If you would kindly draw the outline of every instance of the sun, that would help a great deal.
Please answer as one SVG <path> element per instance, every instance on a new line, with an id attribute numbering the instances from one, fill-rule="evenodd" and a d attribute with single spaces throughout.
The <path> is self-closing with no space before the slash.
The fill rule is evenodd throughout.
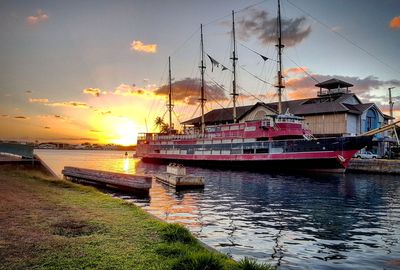
<path id="1" fill-rule="evenodd" d="M 132 145 L 136 144 L 137 140 L 137 129 L 135 124 L 132 120 L 124 119 L 119 122 L 115 123 L 114 124 L 115 139 L 112 140 L 113 143 L 125 146 Z"/>
<path id="2" fill-rule="evenodd" d="M 135 122 L 131 119 L 127 117 L 113 116 L 104 117 L 95 119 L 93 126 L 96 130 L 102 131 L 98 134 L 99 138 L 98 137 L 99 141 L 103 143 L 111 143 L 125 146 L 136 145 L 138 132 L 138 127 Z"/>

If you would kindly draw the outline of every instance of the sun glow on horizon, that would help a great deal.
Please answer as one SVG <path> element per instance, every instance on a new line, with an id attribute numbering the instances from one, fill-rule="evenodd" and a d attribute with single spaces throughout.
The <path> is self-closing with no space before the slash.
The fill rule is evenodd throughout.
<path id="1" fill-rule="evenodd" d="M 95 128 L 101 131 L 99 140 L 104 143 L 111 143 L 126 146 L 135 145 L 137 142 L 138 128 L 135 122 L 131 119 L 126 117 L 121 117 L 109 116 L 107 117 L 97 118 L 94 123 Z"/>
<path id="2" fill-rule="evenodd" d="M 136 144 L 138 132 L 135 124 L 132 120 L 126 119 L 121 119 L 121 121 L 114 124 L 115 139 L 112 140 L 113 143 L 125 146 L 132 145 Z"/>

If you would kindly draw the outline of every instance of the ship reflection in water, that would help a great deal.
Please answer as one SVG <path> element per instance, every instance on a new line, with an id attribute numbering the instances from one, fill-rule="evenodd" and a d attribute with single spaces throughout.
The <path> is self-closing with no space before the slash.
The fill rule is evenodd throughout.
<path id="1" fill-rule="evenodd" d="M 187 167 L 187 172 L 206 178 L 205 190 L 195 190 L 177 191 L 154 181 L 149 198 L 137 198 L 133 195 L 114 194 L 134 202 L 149 212 L 169 222 L 179 222 L 184 224 L 205 243 L 235 258 L 250 256 L 284 269 L 395 269 L 400 257 L 400 182 L 397 176 L 380 175 L 330 175 L 326 174 L 314 175 L 289 175 L 220 170 L 210 170 L 199 168 Z M 165 166 L 143 163 L 136 159 L 124 160 L 121 155 L 107 163 L 97 162 L 97 167 L 90 166 L 97 169 L 104 169 L 134 173 L 149 173 L 165 170 Z"/>

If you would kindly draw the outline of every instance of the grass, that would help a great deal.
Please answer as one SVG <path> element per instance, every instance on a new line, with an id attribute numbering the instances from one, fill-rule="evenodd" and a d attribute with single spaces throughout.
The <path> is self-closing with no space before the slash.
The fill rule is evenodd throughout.
<path id="1" fill-rule="evenodd" d="M 235 270 L 246 269 L 272 269 L 268 267 L 260 268 L 242 268 L 241 264 L 224 255 L 206 249 L 181 225 L 165 223 L 153 217 L 131 203 L 104 194 L 91 187 L 83 186 L 50 177 L 35 170 L 13 168 L 2 165 L 0 171 L 0 269 L 137 269 L 206 270 L 231 269 Z"/>

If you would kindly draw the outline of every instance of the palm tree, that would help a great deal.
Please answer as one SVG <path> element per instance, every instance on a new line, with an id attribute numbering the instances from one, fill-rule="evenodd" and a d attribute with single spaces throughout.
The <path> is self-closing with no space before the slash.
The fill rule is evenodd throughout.
<path id="1" fill-rule="evenodd" d="M 168 133 L 169 129 L 169 125 L 164 122 L 163 118 L 159 117 L 156 117 L 155 122 L 155 126 L 159 129 L 161 133 Z"/>

